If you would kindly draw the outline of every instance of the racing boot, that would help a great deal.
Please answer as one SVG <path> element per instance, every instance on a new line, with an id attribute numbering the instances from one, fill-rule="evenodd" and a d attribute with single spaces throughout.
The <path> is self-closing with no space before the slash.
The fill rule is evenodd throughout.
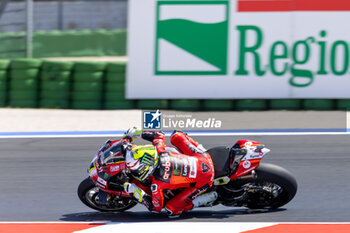
<path id="1" fill-rule="evenodd" d="M 192 202 L 194 206 L 193 208 L 200 207 L 208 206 L 212 206 L 213 203 L 217 200 L 218 196 L 217 192 L 215 191 L 211 191 L 213 192 L 206 193 L 199 196 L 192 201 Z"/>

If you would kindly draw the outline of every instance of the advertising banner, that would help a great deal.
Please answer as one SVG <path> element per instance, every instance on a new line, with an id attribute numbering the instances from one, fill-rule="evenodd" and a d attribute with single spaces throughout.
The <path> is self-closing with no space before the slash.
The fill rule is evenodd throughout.
<path id="1" fill-rule="evenodd" d="M 129 4 L 128 55 L 129 59 L 127 81 L 127 98 L 134 99 L 185 99 L 204 99 L 285 98 L 350 98 L 350 73 L 349 52 L 350 32 L 345 26 L 350 17 L 350 2 L 343 0 L 324 1 L 308 0 L 262 0 L 258 1 L 240 0 L 153 0 L 143 1 L 131 0 Z"/>

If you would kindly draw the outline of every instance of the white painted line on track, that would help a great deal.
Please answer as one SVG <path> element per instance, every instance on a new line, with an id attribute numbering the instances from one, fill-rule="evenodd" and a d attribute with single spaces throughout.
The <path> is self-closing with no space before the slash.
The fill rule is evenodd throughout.
<path id="1" fill-rule="evenodd" d="M 237 233 L 245 231 L 252 230 L 275 225 L 276 223 L 231 223 L 223 222 L 172 222 L 158 222 L 136 223 L 112 223 L 80 231 L 76 231 L 75 233 L 95 233 L 118 232 L 131 232 L 154 233 L 169 233 L 190 232 L 211 233 L 219 231 L 222 232 Z"/>
<path id="2" fill-rule="evenodd" d="M 0 224 L 61 224 L 59 223 L 64 224 L 107 224 L 107 222 L 99 221 L 93 222 L 95 221 L 70 221 L 72 222 L 66 221 L 68 222 L 64 221 L 0 221 Z"/>
<path id="3" fill-rule="evenodd" d="M 57 223 L 68 224 L 66 223 L 77 224 L 83 223 L 92 224 L 120 224 L 139 223 L 137 222 L 120 222 L 100 221 L 0 221 L 0 224 L 12 224 L 10 223 L 19 224 L 27 224 L 48 223 L 48 224 L 53 223 Z M 264 223 L 273 225 L 278 224 L 350 224 L 350 222 L 233 222 L 231 223 L 240 224 L 248 224 L 246 223 L 259 224 Z M 188 222 L 189 223 L 228 223 L 226 222 Z M 166 222 L 176 222 L 176 218 L 175 220 L 168 219 L 170 220 Z M 159 223 L 157 222 L 148 222 L 151 223 Z M 177 219 L 181 220 L 181 217 Z M 158 222 L 161 223 L 165 223 L 163 222 Z M 182 223 L 186 223 L 186 222 L 182 222 Z"/>
<path id="4" fill-rule="evenodd" d="M 190 232 L 211 233 L 221 231 L 219 232 L 239 233 L 249 231 L 256 230 L 267 227 L 276 226 L 280 224 L 286 224 L 289 232 L 291 232 L 295 225 L 313 224 L 318 225 L 328 224 L 341 225 L 349 225 L 345 223 L 280 223 L 276 222 L 272 223 L 244 222 L 179 222 L 173 221 L 171 222 L 158 222 L 136 223 L 110 223 L 105 225 L 99 226 L 92 228 L 74 232 L 77 233 L 94 233 L 117 232 L 131 232 L 154 233 L 177 233 L 181 232 L 183 233 Z"/>
<path id="5" fill-rule="evenodd" d="M 32 224 L 35 229 L 34 231 L 27 230 L 27 232 L 51 232 L 49 228 L 56 227 L 62 230 L 58 225 L 66 226 L 64 232 L 87 233 L 125 232 L 159 233 L 180 233 L 178 232 L 186 233 L 201 232 L 199 233 L 227 232 L 231 233 L 264 232 L 268 233 L 283 232 L 299 232 L 297 233 L 314 232 L 327 233 L 339 230 L 339 232 L 350 232 L 350 226 L 349 222 L 264 222 L 183 222 L 179 222 L 175 220 L 169 220 L 168 221 L 158 222 L 87 222 L 75 222 L 53 221 L 43 222 L 39 221 L 29 222 L 20 221 L 14 222 L 0 222 L 0 232 L 15 232 L 8 229 L 13 229 L 12 225 L 18 229 L 23 229 L 23 225 L 29 229 L 27 226 Z M 75 226 L 81 224 L 79 231 Z M 23 231 L 15 231 L 18 232 L 25 232 Z"/>

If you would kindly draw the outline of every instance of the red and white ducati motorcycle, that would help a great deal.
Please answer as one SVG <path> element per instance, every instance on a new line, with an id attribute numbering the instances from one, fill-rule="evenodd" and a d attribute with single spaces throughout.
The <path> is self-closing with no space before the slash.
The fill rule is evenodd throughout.
<path id="1" fill-rule="evenodd" d="M 292 200 L 296 193 L 297 189 L 297 184 L 296 180 L 290 172 L 283 168 L 275 165 L 264 163 L 260 163 L 262 158 L 270 151 L 262 143 L 246 140 L 238 140 L 231 148 L 222 146 L 212 148 L 207 151 L 211 156 L 214 165 L 215 173 L 214 184 L 208 192 L 215 190 L 218 194 L 218 198 L 213 205 L 223 204 L 221 205 L 237 207 L 243 206 L 252 209 L 274 209 L 283 206 Z M 88 169 L 90 176 L 81 182 L 78 188 L 78 195 L 81 201 L 90 208 L 101 211 L 121 212 L 131 208 L 139 203 L 123 190 L 123 183 L 129 180 L 125 172 L 125 162 L 124 157 L 116 153 L 122 144 L 123 140 L 112 141 L 108 140 L 101 148 L 91 163 Z M 182 190 L 166 190 L 164 195 L 167 201 Z M 169 153 L 178 153 L 175 147 L 166 146 Z"/>

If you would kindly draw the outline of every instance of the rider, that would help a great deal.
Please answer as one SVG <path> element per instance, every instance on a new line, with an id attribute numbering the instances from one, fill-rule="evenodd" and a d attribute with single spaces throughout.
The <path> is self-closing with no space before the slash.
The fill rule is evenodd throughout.
<path id="1" fill-rule="evenodd" d="M 182 188 L 183 190 L 166 203 L 165 208 L 169 217 L 176 217 L 185 212 L 195 207 L 211 205 L 217 198 L 217 193 L 214 191 L 204 194 L 212 185 L 214 176 L 214 167 L 210 155 L 206 153 L 204 148 L 183 132 L 174 131 L 170 138 L 172 144 L 176 146 L 181 153 L 168 152 L 165 148 L 164 140 L 166 139 L 162 132 L 152 131 L 137 131 L 135 127 L 128 130 L 123 137 L 131 142 L 137 137 L 141 137 L 146 140 L 152 142 L 153 146 L 136 146 L 126 151 L 126 165 L 132 176 L 141 182 L 140 185 L 126 182 L 123 187 L 127 193 L 133 194 L 136 199 L 147 207 L 151 212 L 160 212 L 164 204 L 164 190 L 172 190 Z M 148 195 L 140 186 L 146 182 L 151 183 L 151 191 L 152 195 Z"/>

